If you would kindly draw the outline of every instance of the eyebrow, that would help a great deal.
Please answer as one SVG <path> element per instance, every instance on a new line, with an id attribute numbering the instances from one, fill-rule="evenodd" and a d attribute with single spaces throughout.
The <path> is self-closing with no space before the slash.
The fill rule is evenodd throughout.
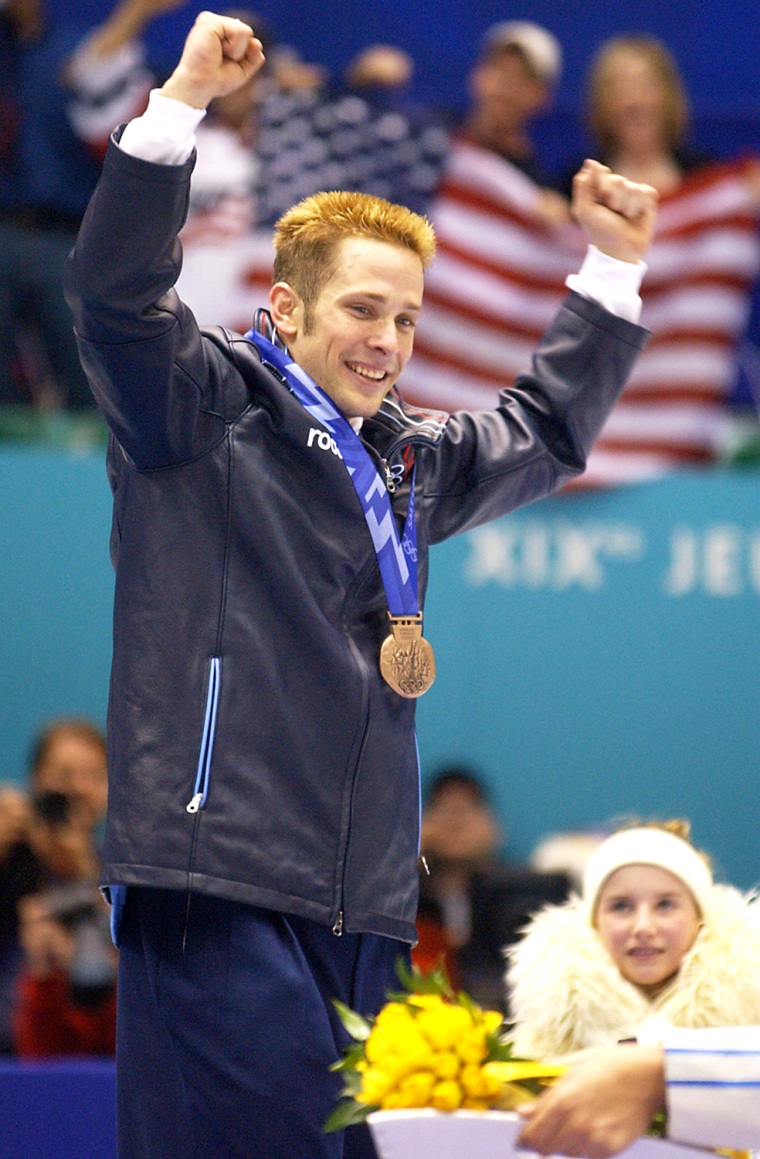
<path id="1" fill-rule="evenodd" d="M 604 904 L 620 901 L 630 901 L 634 900 L 632 894 L 620 893 L 621 894 L 611 895 L 606 898 Z M 681 897 L 680 891 L 674 890 L 672 891 L 666 891 L 655 895 L 655 900 L 661 900 Z"/>
<path id="2" fill-rule="evenodd" d="M 348 290 L 342 296 L 347 298 L 356 297 L 365 298 L 375 302 L 382 303 L 389 301 L 385 294 L 363 290 Z M 401 309 L 418 313 L 422 312 L 422 304 L 410 302 L 402 306 Z"/>

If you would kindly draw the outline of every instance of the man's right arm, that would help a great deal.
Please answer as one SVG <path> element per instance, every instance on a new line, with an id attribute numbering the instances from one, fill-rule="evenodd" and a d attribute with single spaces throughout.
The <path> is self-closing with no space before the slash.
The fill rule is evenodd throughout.
<path id="1" fill-rule="evenodd" d="M 82 362 L 97 400 L 115 436 L 138 467 L 151 468 L 187 460 L 213 443 L 224 428 L 221 372 L 206 355 L 195 320 L 173 291 L 182 256 L 177 238 L 186 214 L 194 130 L 209 99 L 240 84 L 261 62 L 260 46 L 247 25 L 203 12 L 189 33 L 181 60 L 157 103 L 172 108 L 174 129 L 165 130 L 153 112 L 126 127 L 127 141 L 147 122 L 154 152 L 121 148 L 116 139 L 110 144 L 100 182 L 91 200 L 76 245 L 67 265 L 65 288 L 74 319 Z"/>

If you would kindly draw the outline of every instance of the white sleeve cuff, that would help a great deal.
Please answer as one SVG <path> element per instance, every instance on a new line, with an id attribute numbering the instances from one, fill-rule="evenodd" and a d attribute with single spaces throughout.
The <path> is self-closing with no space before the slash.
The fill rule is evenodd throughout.
<path id="1" fill-rule="evenodd" d="M 177 165 L 182 164 L 191 156 L 195 143 L 195 130 L 205 115 L 205 110 L 196 108 L 163 95 L 159 89 L 153 89 L 150 94 L 148 106 L 143 114 L 128 123 L 119 142 L 120 147 L 126 152 L 143 160 L 164 164 Z"/>
<path id="2" fill-rule="evenodd" d="M 568 288 L 597 303 L 612 313 L 632 323 L 639 323 L 642 305 L 639 291 L 643 277 L 648 267 L 643 261 L 635 263 L 618 260 L 602 252 L 596 246 L 590 245 L 580 271 L 565 280 Z"/>

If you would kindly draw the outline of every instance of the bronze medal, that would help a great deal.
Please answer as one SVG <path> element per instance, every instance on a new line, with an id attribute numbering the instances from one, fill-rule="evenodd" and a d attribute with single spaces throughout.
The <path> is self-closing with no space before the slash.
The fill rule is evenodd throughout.
<path id="1" fill-rule="evenodd" d="M 412 616 L 393 616 L 389 611 L 391 633 L 384 641 L 381 648 L 379 662 L 381 674 L 388 685 L 401 696 L 407 698 L 416 698 L 424 694 L 432 685 L 436 676 L 434 652 L 431 645 L 422 635 L 422 613 Z"/>

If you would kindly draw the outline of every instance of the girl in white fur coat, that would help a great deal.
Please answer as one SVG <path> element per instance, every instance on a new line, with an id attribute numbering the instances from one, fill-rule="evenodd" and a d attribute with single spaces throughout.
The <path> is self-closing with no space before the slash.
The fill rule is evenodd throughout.
<path id="1" fill-rule="evenodd" d="M 621 830 L 602 842 L 591 856 L 584 875 L 582 896 L 537 913 L 521 941 L 508 950 L 507 989 L 513 1028 L 509 1035 L 517 1055 L 529 1058 L 555 1058 L 585 1047 L 612 1044 L 629 1038 L 657 1039 L 657 1026 L 697 1027 L 760 1024 L 760 904 L 729 886 L 714 884 L 708 862 L 688 841 L 688 825 L 678 821 L 665 826 L 648 825 Z"/>

